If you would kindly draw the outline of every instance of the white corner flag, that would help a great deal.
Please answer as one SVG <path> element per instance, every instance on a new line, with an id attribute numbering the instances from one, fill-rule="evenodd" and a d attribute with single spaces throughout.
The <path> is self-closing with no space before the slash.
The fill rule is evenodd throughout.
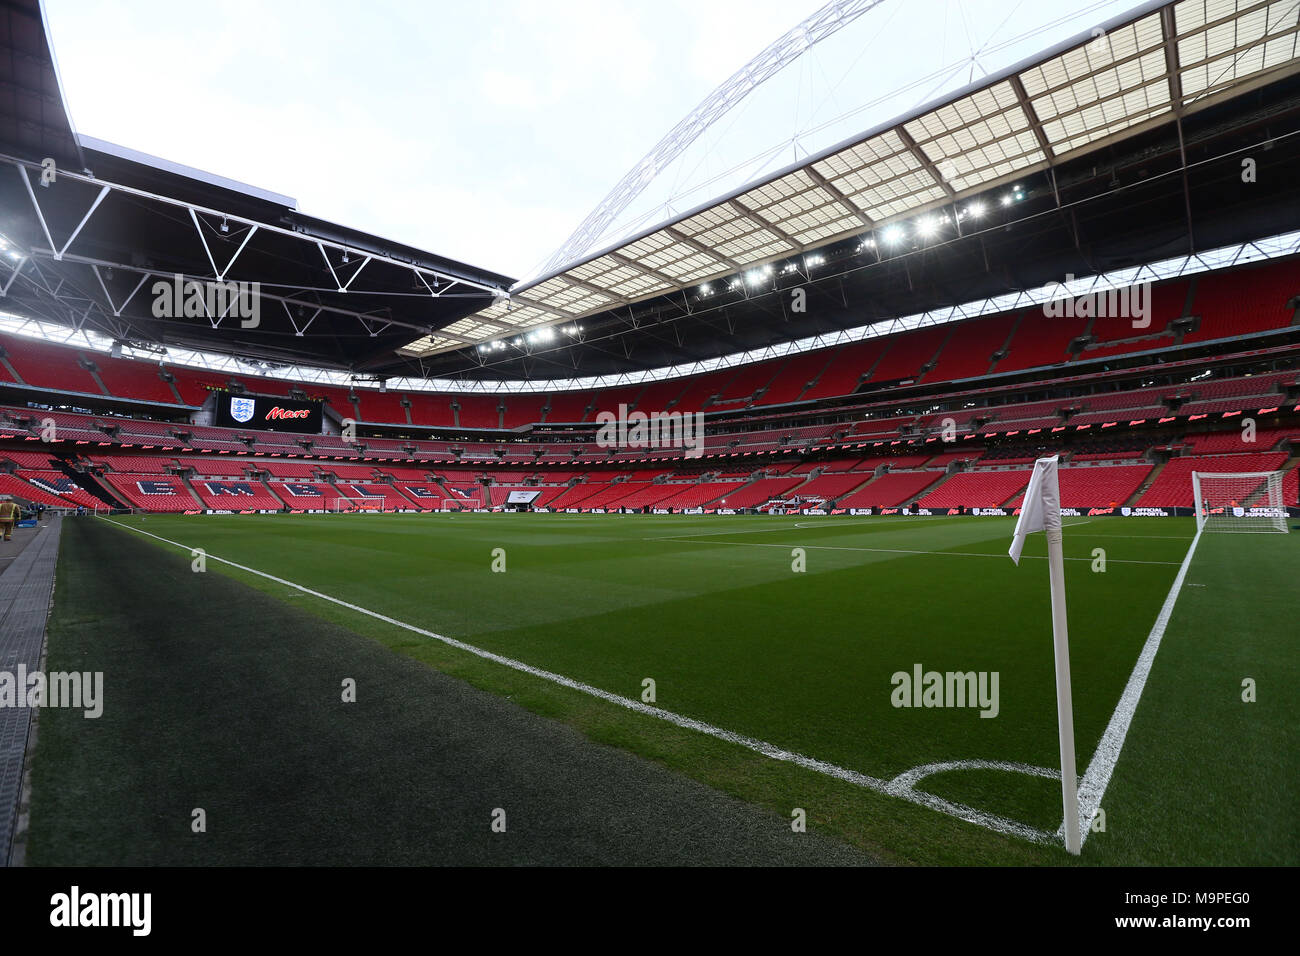
<path id="1" fill-rule="evenodd" d="M 1069 655 L 1058 471 L 1059 457 L 1037 459 L 1021 508 L 1009 554 L 1018 567 L 1026 534 L 1044 531 L 1047 539 L 1054 645 L 1065 845 L 1070 854 L 1078 855 L 1081 848 Z"/>

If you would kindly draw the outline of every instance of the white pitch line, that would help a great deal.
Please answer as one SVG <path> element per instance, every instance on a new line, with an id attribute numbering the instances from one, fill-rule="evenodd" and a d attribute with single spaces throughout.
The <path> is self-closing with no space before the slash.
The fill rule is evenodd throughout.
<path id="1" fill-rule="evenodd" d="M 1080 783 L 1078 797 L 1079 802 L 1081 843 L 1086 842 L 1095 815 L 1100 806 L 1123 746 L 1155 658 L 1183 585 L 1201 535 L 1198 528 L 1184 559 L 1098 746 Z M 1063 834 L 1063 826 L 1057 834 Z"/>
<path id="2" fill-rule="evenodd" d="M 656 536 L 644 536 L 642 540 L 657 541 L 732 535 L 784 532 L 791 533 L 792 527 L 784 526 L 772 527 L 740 531 L 734 530 L 721 530 L 705 532 L 676 534 Z M 879 523 L 865 524 L 862 517 L 845 520 L 820 520 L 809 522 L 795 522 L 793 529 L 806 530 L 819 528 L 855 526 L 864 530 L 869 527 L 880 528 Z M 1077 527 L 1092 523 L 1096 518 L 1082 521 L 1063 523 L 1063 527 Z M 931 518 L 950 518 L 959 516 L 935 515 Z M 900 524 L 889 530 L 901 530 L 903 525 Z"/>
<path id="3" fill-rule="evenodd" d="M 911 802 L 992 830 L 1035 842 L 1056 842 L 1051 835 L 1020 823 L 912 789 L 910 772 L 887 781 L 785 749 L 773 744 L 646 704 L 425 629 L 253 568 L 207 553 L 207 558 L 378 620 L 438 641 L 459 650 L 642 714 L 740 746 L 772 759 L 793 764 L 838 780 Z M 104 522 L 190 552 L 193 547 L 104 517 Z M 986 764 L 1002 769 L 1021 766 L 982 761 L 951 763 L 953 769 L 962 769 L 968 764 L 975 770 Z"/>
<path id="4" fill-rule="evenodd" d="M 910 769 L 889 781 L 888 788 L 894 795 L 919 802 L 936 810 L 966 819 L 965 814 L 972 812 L 981 813 L 961 804 L 953 803 L 935 795 L 913 789 L 925 777 L 944 772 L 976 770 L 995 770 L 1019 773 L 1051 779 L 1060 779 L 1060 771 L 1016 762 L 984 760 L 959 760 L 928 764 Z M 1029 841 L 1048 844 L 1064 840 L 1060 833 L 1055 836 L 1045 831 L 1005 818 L 997 817 L 1004 827 L 1003 832 L 1012 833 Z"/>
<path id="5" fill-rule="evenodd" d="M 808 550 L 823 550 L 920 555 L 978 557 L 991 558 L 1006 558 L 1006 553 L 992 553 L 936 551 L 901 549 L 816 545 L 794 545 Z M 725 545 L 788 549 L 792 544 L 774 544 L 724 541 L 716 542 L 693 540 L 688 536 L 681 539 L 681 543 L 705 544 L 710 546 Z M 1115 564 L 1163 565 L 1176 566 L 1179 562 L 1108 558 L 1106 563 Z M 1091 562 L 1095 560 L 1091 557 L 1065 557 L 1066 561 Z M 1047 560 L 1047 556 L 1031 555 L 1022 555 L 1027 559 Z M 669 538 L 661 540 L 674 540 Z"/>
<path id="6" fill-rule="evenodd" d="M 1103 534 L 1084 534 L 1078 535 L 1079 537 L 1100 538 L 1115 538 L 1145 540 L 1180 540 L 1190 542 L 1193 537 L 1184 535 L 1133 535 Z"/>
<path id="7" fill-rule="evenodd" d="M 738 531 L 733 529 L 687 534 L 676 534 L 657 536 L 646 536 L 641 540 L 669 540 L 681 538 L 696 538 L 726 535 L 737 535 L 782 532 L 790 533 L 792 529 L 789 525 Z M 830 527 L 854 525 L 860 525 L 860 520 L 838 521 L 821 523 L 820 527 Z M 796 523 L 795 527 L 800 527 Z"/>

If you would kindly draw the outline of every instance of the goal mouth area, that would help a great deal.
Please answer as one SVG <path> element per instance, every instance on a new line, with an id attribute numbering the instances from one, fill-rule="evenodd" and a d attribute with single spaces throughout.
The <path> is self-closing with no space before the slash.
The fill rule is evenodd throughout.
<path id="1" fill-rule="evenodd" d="M 1283 471 L 1267 472 L 1192 472 L 1195 511 L 1198 531 L 1214 533 L 1290 533 L 1289 516 L 1282 492 Z"/>
<path id="2" fill-rule="evenodd" d="M 442 512 L 461 512 L 459 511 L 471 512 L 477 509 L 483 509 L 484 506 L 481 500 L 477 499 L 455 498 L 445 498 L 441 500 L 438 510 Z"/>
<path id="3" fill-rule="evenodd" d="M 382 513 L 386 511 L 387 498 L 380 496 L 369 496 L 356 498 L 340 496 L 334 499 L 332 510 L 336 513 Z"/>

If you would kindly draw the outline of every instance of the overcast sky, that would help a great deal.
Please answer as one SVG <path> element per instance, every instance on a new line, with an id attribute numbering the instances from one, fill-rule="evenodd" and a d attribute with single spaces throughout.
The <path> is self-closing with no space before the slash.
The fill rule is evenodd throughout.
<path id="1" fill-rule="evenodd" d="M 466 2 L 187 0 L 46 0 L 53 42 L 73 120 L 79 132 L 297 198 L 300 210 L 521 279 L 546 259 L 630 168 L 714 88 L 774 40 L 822 6 L 825 0 L 470 0 Z M 717 124 L 622 217 L 628 228 L 657 221 L 908 110 L 1134 7 L 1134 0 L 885 0 L 853 24 L 807 53 Z"/>

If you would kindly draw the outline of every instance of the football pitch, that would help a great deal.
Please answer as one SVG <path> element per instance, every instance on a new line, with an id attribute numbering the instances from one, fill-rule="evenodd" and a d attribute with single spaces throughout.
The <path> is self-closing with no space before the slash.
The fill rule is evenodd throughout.
<path id="1" fill-rule="evenodd" d="M 91 539 L 119 541 L 158 583 L 180 629 L 213 576 L 231 577 L 278 600 L 607 743 L 637 754 L 787 819 L 803 810 L 809 827 L 893 864 L 1072 864 L 1058 841 L 1062 819 L 1050 609 L 1043 535 L 1031 535 L 1019 568 L 1006 555 L 1015 519 L 492 514 L 371 515 L 144 516 L 67 520 L 50 632 L 50 667 L 83 666 L 112 652 L 114 668 L 149 668 L 149 642 L 130 632 L 131 607 L 95 618 Z M 1296 864 L 1300 851 L 1293 815 L 1298 764 L 1293 704 L 1300 668 L 1294 645 L 1300 535 L 1205 534 L 1186 563 L 1196 530 L 1191 519 L 1067 518 L 1064 534 L 1078 773 L 1095 809 L 1080 861 L 1084 864 Z M 33 861 L 72 862 L 59 828 L 141 798 L 123 783 L 97 791 L 63 779 L 73 772 L 109 775 L 118 743 L 81 732 L 72 715 L 52 710 L 42 716 L 33 805 Z M 201 721 L 203 710 L 161 688 L 154 691 L 152 720 Z M 275 630 L 226 607 L 230 629 L 274 645 Z M 70 788 L 82 798 L 43 814 L 40 797 Z M 196 755 L 183 772 L 201 779 L 204 761 Z"/>

